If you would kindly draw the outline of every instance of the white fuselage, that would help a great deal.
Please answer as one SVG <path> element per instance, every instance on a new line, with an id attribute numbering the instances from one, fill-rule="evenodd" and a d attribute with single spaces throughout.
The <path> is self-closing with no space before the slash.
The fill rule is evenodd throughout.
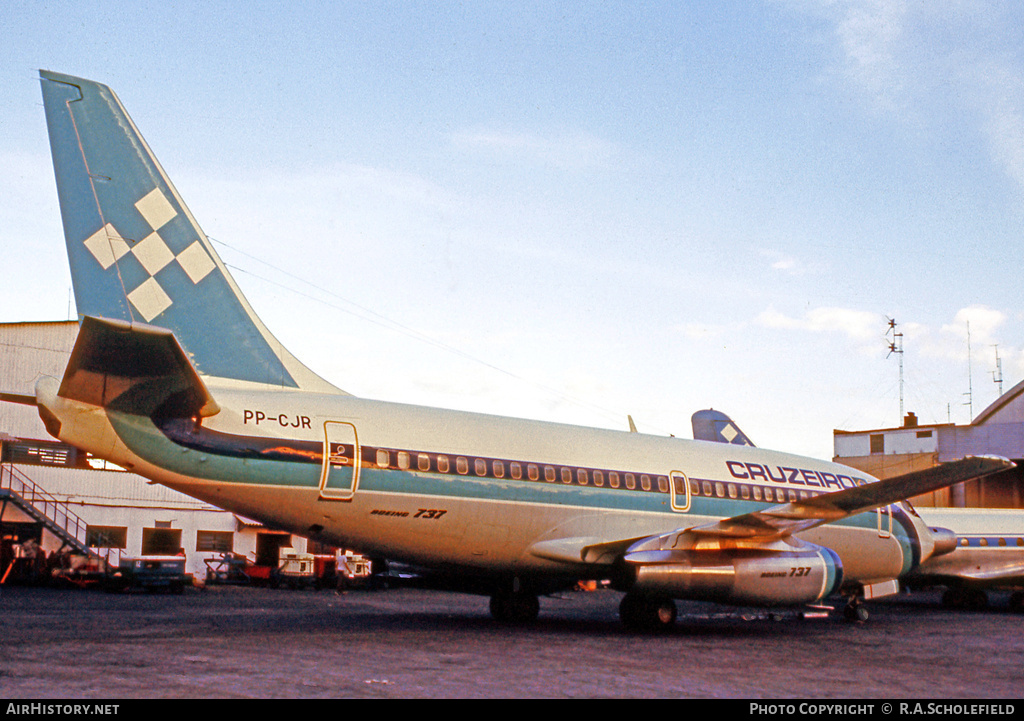
<path id="1" fill-rule="evenodd" d="M 40 385 L 40 402 L 62 420 L 61 438 L 125 466 L 146 477 L 229 510 L 293 532 L 366 553 L 424 565 L 518 573 L 574 573 L 580 576 L 601 576 L 601 564 L 574 564 L 537 550 L 559 539 L 639 539 L 874 480 L 842 465 L 761 449 L 466 413 L 360 399 L 351 396 L 217 386 L 209 382 L 221 412 L 187 429 L 158 428 L 152 421 L 67 401 Z M 919 559 L 929 533 L 919 518 L 896 505 L 802 533 L 805 540 L 832 548 L 841 556 L 847 581 L 868 582 L 898 577 Z"/>

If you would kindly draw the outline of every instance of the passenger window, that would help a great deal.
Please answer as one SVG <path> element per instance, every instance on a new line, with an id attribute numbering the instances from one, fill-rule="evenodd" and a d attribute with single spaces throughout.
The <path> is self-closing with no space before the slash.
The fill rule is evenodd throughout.
<path id="1" fill-rule="evenodd" d="M 663 493 L 667 493 L 669 489 L 668 486 L 668 481 L 667 477 L 659 476 L 658 479 L 658 486 L 659 492 Z M 685 488 L 680 488 L 678 492 L 685 492 Z"/>
<path id="2" fill-rule="evenodd" d="M 448 473 L 450 469 L 450 462 L 447 456 L 439 455 L 437 458 L 437 463 L 438 471 L 442 473 Z"/>
<path id="3" fill-rule="evenodd" d="M 389 453 L 387 450 L 379 449 L 376 454 L 376 464 L 381 468 L 387 468 L 389 465 Z"/>
<path id="4" fill-rule="evenodd" d="M 418 460 L 417 464 L 420 471 L 430 471 L 430 459 L 428 455 L 422 453 L 418 455 Z"/>
<path id="5" fill-rule="evenodd" d="M 734 484 L 731 483 L 727 485 L 728 490 L 728 494 L 730 498 L 735 499 L 737 498 L 737 490 Z"/>
<path id="6" fill-rule="evenodd" d="M 577 481 L 579 485 L 584 486 L 588 486 L 588 475 L 587 471 L 583 469 L 579 469 L 577 472 Z"/>
<path id="7" fill-rule="evenodd" d="M 562 483 L 568 484 L 572 482 L 572 473 L 570 469 L 562 467 L 560 472 Z"/>
<path id="8" fill-rule="evenodd" d="M 755 501 L 760 501 L 762 497 L 761 492 L 761 488 L 758 486 L 753 486 L 753 497 Z"/>
<path id="9" fill-rule="evenodd" d="M 743 484 L 740 488 L 741 492 L 741 496 L 744 500 L 748 500 L 750 497 L 750 487 Z"/>
<path id="10" fill-rule="evenodd" d="M 512 478 L 517 480 L 521 479 L 522 475 L 522 468 L 520 463 L 516 462 L 512 462 L 510 465 L 510 473 Z"/>
<path id="11" fill-rule="evenodd" d="M 492 465 L 493 475 L 497 478 L 504 478 L 504 466 L 503 462 L 499 460 L 495 460 Z"/>
<path id="12" fill-rule="evenodd" d="M 456 462 L 456 469 L 458 473 L 464 475 L 468 473 L 468 462 L 466 458 L 462 457 L 457 457 Z"/>
<path id="13" fill-rule="evenodd" d="M 554 482 L 556 476 L 555 469 L 550 466 L 545 466 L 544 470 L 545 474 L 545 480 L 548 482 Z"/>
<path id="14" fill-rule="evenodd" d="M 410 465 L 410 458 L 409 453 L 401 450 L 398 454 L 398 468 L 405 470 L 409 469 Z"/>
<path id="15" fill-rule="evenodd" d="M 716 496 L 720 498 L 724 498 L 726 494 L 725 491 L 725 485 L 720 482 L 715 482 L 715 488 Z"/>
<path id="16" fill-rule="evenodd" d="M 712 497 L 712 483 L 706 480 L 703 484 L 703 495 L 707 497 Z"/>
<path id="17" fill-rule="evenodd" d="M 604 477 L 603 472 L 599 470 L 595 470 L 593 473 L 594 481 L 594 485 L 598 487 L 603 487 L 604 483 Z"/>
<path id="18" fill-rule="evenodd" d="M 539 476 L 539 472 L 537 466 L 533 464 L 528 464 L 528 476 L 530 480 L 534 481 L 538 480 Z"/>
<path id="19" fill-rule="evenodd" d="M 482 459 L 476 459 L 474 462 L 474 467 L 475 475 L 480 476 L 487 476 L 487 466 L 486 462 Z"/>
<path id="20" fill-rule="evenodd" d="M 611 488 L 619 488 L 620 484 L 620 480 L 618 472 L 609 472 L 609 484 Z"/>
<path id="21" fill-rule="evenodd" d="M 641 474 L 641 486 L 644 491 L 649 491 L 651 488 L 651 481 L 649 476 L 645 474 Z"/>
<path id="22" fill-rule="evenodd" d="M 634 474 L 628 472 L 625 476 L 625 482 L 626 488 L 630 490 L 634 490 L 636 486 Z"/>

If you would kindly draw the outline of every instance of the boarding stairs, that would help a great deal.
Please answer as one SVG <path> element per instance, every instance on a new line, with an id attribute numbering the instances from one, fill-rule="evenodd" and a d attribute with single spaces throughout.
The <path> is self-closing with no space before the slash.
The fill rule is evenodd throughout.
<path id="1" fill-rule="evenodd" d="M 97 559 L 102 558 L 96 551 L 87 545 L 87 525 L 84 520 L 70 510 L 67 502 L 60 501 L 43 489 L 22 472 L 11 464 L 0 464 L 0 505 L 12 504 L 40 523 L 66 546 L 78 553 Z"/>

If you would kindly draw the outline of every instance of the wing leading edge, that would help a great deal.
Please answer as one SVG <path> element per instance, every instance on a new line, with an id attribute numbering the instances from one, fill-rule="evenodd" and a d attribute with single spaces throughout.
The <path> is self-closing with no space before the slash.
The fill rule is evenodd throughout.
<path id="1" fill-rule="evenodd" d="M 759 544 L 769 544 L 805 530 L 894 503 L 910 497 L 1012 468 L 1014 464 L 1007 459 L 993 456 L 977 456 L 845 490 L 817 496 L 793 503 L 783 504 L 705 525 L 687 528 L 644 540 L 629 548 L 626 560 L 640 560 L 634 554 L 650 551 L 699 546 L 702 541 L 709 541 L 718 546 L 729 541 Z"/>

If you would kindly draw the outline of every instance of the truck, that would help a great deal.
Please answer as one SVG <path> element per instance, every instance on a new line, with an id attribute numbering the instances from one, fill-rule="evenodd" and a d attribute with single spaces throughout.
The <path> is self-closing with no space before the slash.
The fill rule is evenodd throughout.
<path id="1" fill-rule="evenodd" d="M 117 567 L 105 580 L 105 588 L 112 593 L 129 589 L 142 589 L 150 592 L 164 590 L 173 593 L 182 593 L 184 589 L 191 581 L 190 576 L 185 571 L 185 556 L 142 556 L 121 558 Z"/>

